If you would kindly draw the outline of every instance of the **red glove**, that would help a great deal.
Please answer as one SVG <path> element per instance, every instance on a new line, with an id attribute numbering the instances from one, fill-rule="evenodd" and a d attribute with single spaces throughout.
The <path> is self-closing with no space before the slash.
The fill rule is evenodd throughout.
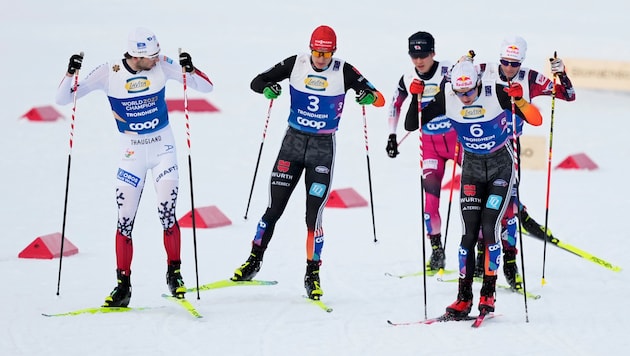
<path id="1" fill-rule="evenodd" d="M 411 94 L 422 94 L 425 86 L 423 81 L 416 79 L 414 79 L 411 84 L 410 86 L 410 90 Z"/>
<path id="2" fill-rule="evenodd" d="M 523 89 L 522 87 L 519 83 L 515 82 L 510 85 L 510 86 L 503 89 L 508 95 L 508 96 L 513 97 L 516 99 L 521 99 L 523 95 Z"/>

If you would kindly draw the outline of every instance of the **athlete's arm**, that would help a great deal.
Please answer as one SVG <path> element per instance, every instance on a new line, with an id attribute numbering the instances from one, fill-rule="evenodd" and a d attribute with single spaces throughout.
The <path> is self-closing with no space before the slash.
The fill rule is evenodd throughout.
<path id="1" fill-rule="evenodd" d="M 404 76 L 401 76 L 400 80 L 399 80 L 397 89 L 395 90 L 389 110 L 388 125 L 389 123 L 390 133 L 396 133 L 397 128 L 400 116 L 402 105 L 404 101 L 408 96 L 408 94 L 404 80 Z"/>
<path id="2" fill-rule="evenodd" d="M 213 84 L 205 73 L 194 67 L 193 72 L 186 72 L 186 78 L 187 86 L 197 91 L 206 93 L 213 91 Z M 182 66 L 177 62 L 166 56 L 160 56 L 160 65 L 166 77 L 166 78 L 178 81 L 178 82 L 183 83 Z"/>
<path id="3" fill-rule="evenodd" d="M 77 94 L 76 92 L 77 99 L 82 97 L 94 90 L 106 90 L 108 83 L 108 76 L 109 64 L 106 63 L 99 66 L 91 72 L 90 72 L 86 78 L 80 81 L 77 86 Z M 71 103 L 74 99 L 73 95 L 74 85 L 74 76 L 69 77 L 65 74 L 57 90 L 56 97 L 56 103 L 59 105 L 65 105 Z"/>
<path id="4" fill-rule="evenodd" d="M 375 98 L 373 105 L 377 107 L 381 107 L 384 106 L 385 102 L 383 95 L 375 88 L 373 84 L 366 79 L 356 68 L 349 63 L 345 62 L 343 69 L 344 77 L 344 87 L 346 92 L 351 88 L 357 93 L 362 90 L 366 90 L 371 92 L 374 94 Z"/>
<path id="5" fill-rule="evenodd" d="M 552 96 L 553 81 L 536 71 L 530 69 L 528 77 L 530 100 L 537 96 L 543 95 L 546 96 Z M 574 101 L 576 98 L 573 86 L 571 82 L 566 74 L 558 74 L 559 84 L 558 82 L 555 87 L 556 91 L 555 97 L 562 100 L 569 101 Z"/>
<path id="6" fill-rule="evenodd" d="M 276 64 L 272 67 L 266 71 L 262 73 L 257 75 L 251 82 L 250 87 L 253 91 L 259 93 L 263 93 L 264 88 L 270 84 L 277 83 L 285 79 L 289 78 L 295 64 L 298 55 L 293 55 Z"/>
<path id="7" fill-rule="evenodd" d="M 530 103 L 523 98 L 518 98 L 520 99 L 515 99 L 515 114 L 523 119 L 530 124 L 534 126 L 540 126 L 542 123 L 542 116 L 540 112 L 536 106 Z M 511 111 L 512 109 L 512 105 L 510 96 L 504 91 L 504 86 L 500 84 L 496 84 L 495 89 L 498 101 L 503 109 Z"/>

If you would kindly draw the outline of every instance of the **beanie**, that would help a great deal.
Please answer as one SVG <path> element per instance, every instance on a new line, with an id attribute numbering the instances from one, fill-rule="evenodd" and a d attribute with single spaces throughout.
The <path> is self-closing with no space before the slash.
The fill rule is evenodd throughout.
<path id="1" fill-rule="evenodd" d="M 500 57 L 510 59 L 521 62 L 525 59 L 526 55 L 527 48 L 527 44 L 525 40 L 521 37 L 517 36 L 511 36 L 505 38 L 502 43 L 500 49 Z"/>
<path id="2" fill-rule="evenodd" d="M 323 25 L 316 28 L 313 32 L 311 36 L 310 42 L 310 46 L 311 50 L 326 52 L 332 52 L 336 50 L 336 35 L 334 31 L 330 26 Z"/>
<path id="3" fill-rule="evenodd" d="M 156 55 L 160 52 L 160 48 L 158 40 L 154 33 L 149 30 L 145 28 L 140 27 L 133 30 L 129 33 L 128 38 L 128 54 L 134 57 L 151 57 Z"/>
<path id="4" fill-rule="evenodd" d="M 421 31 L 410 36 L 408 40 L 409 51 L 409 55 L 420 54 L 428 54 L 434 52 L 434 38 L 430 33 Z"/>
<path id="5" fill-rule="evenodd" d="M 465 60 L 458 63 L 452 68 L 451 75 L 451 82 L 453 90 L 458 90 L 471 89 L 477 86 L 478 75 L 473 63 L 469 61 Z"/>

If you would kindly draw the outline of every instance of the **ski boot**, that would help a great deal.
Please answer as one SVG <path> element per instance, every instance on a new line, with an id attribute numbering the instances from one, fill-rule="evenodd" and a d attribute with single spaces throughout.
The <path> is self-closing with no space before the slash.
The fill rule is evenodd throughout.
<path id="1" fill-rule="evenodd" d="M 166 277 L 166 281 L 172 296 L 183 300 L 186 289 L 180 270 L 181 261 L 171 261 L 168 266 Z"/>
<path id="2" fill-rule="evenodd" d="M 504 275 L 506 280 L 509 285 L 513 290 L 522 289 L 522 278 L 518 270 L 518 267 L 516 261 L 515 251 L 508 250 L 504 250 L 503 261 L 503 267 Z"/>
<path id="3" fill-rule="evenodd" d="M 132 288 L 130 282 L 130 273 L 128 272 L 126 273 L 120 270 L 117 270 L 117 285 L 110 294 L 110 295 L 106 297 L 104 302 L 103 307 L 127 307 L 130 301 Z"/>
<path id="4" fill-rule="evenodd" d="M 231 279 L 233 281 L 247 281 L 252 280 L 255 276 L 260 270 L 262 264 L 263 252 L 262 250 L 256 250 L 252 249 L 249 258 L 239 267 L 235 270 L 234 275 Z"/>
<path id="5" fill-rule="evenodd" d="M 323 295 L 323 290 L 321 289 L 319 276 L 321 261 L 307 261 L 307 266 L 304 281 L 304 285 L 306 290 L 307 296 L 311 299 L 315 300 L 319 300 Z"/>
<path id="6" fill-rule="evenodd" d="M 482 286 L 480 292 L 480 301 L 478 307 L 480 313 L 485 314 L 489 313 L 494 312 L 495 308 L 495 296 L 496 284 L 497 276 L 491 276 L 485 275 L 484 277 Z"/>
<path id="7" fill-rule="evenodd" d="M 473 283 L 472 279 L 468 280 L 460 278 L 459 283 L 457 300 L 447 307 L 446 310 L 447 315 L 454 320 L 462 319 L 467 317 L 470 312 L 472 308 L 472 298 L 473 300 L 472 283 Z"/>
<path id="8" fill-rule="evenodd" d="M 542 240 L 549 240 L 553 239 L 553 235 L 549 229 L 546 230 L 547 235 L 545 238 L 545 227 L 541 225 L 537 222 L 529 215 L 525 209 L 520 212 L 522 220 L 521 224 L 523 229 L 529 234 Z"/>
<path id="9" fill-rule="evenodd" d="M 437 234 L 435 235 L 429 235 L 430 240 L 432 248 L 432 252 L 428 266 L 427 270 L 438 271 L 445 268 L 445 255 L 444 250 L 441 243 L 441 234 Z"/>

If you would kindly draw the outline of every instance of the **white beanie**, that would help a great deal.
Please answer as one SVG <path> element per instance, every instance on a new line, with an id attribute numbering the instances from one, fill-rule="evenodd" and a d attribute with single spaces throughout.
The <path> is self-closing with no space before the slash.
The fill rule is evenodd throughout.
<path id="1" fill-rule="evenodd" d="M 517 36 L 509 36 L 504 39 L 501 45 L 500 50 L 500 57 L 503 58 L 512 59 L 521 62 L 525 59 L 526 55 L 527 48 L 527 44 L 525 40 L 521 37 Z"/>
<path id="2" fill-rule="evenodd" d="M 465 60 L 458 63 L 452 68 L 451 75 L 451 82 L 453 90 L 458 90 L 471 89 L 477 87 L 478 75 L 474 65 L 471 61 Z"/>
<path id="3" fill-rule="evenodd" d="M 149 30 L 145 28 L 140 27 L 133 30 L 129 33 L 128 38 L 128 54 L 134 57 L 151 57 L 156 55 L 160 52 L 160 48 L 158 40 L 154 33 Z"/>

